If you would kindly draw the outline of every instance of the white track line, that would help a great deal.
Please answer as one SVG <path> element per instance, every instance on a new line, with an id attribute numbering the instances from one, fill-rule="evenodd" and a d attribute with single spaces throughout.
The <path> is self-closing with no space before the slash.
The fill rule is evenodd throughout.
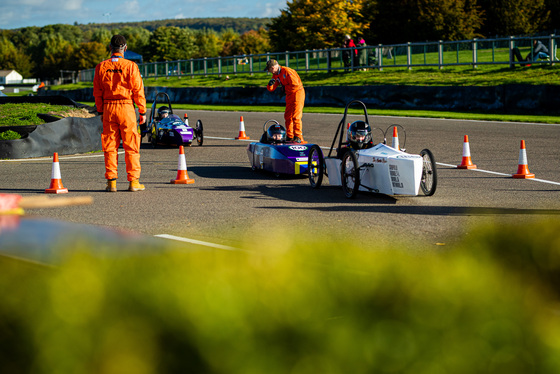
<path id="1" fill-rule="evenodd" d="M 468 169 L 471 171 L 476 171 L 491 174 L 509 177 L 510 177 L 514 174 L 508 174 L 491 171 L 486 170 L 482 169 Z M 556 185 L 560 185 L 560 183 L 558 182 L 551 181 L 535 178 L 529 178 L 526 180 L 530 180 L 545 183 Z M 457 165 L 453 165 L 441 163 L 436 162 L 437 165 L 440 165 L 453 168 L 457 168 Z"/>
<path id="2" fill-rule="evenodd" d="M 167 234 L 157 234 L 159 235 L 154 235 L 155 237 L 172 240 L 183 242 L 186 242 L 199 245 L 211 247 L 225 250 L 234 251 L 240 250 L 240 249 L 228 246 L 213 243 L 196 240 Z"/>
<path id="3" fill-rule="evenodd" d="M 46 156 L 42 158 L 20 159 L 8 159 L 0 160 L 0 162 L 15 162 L 20 161 L 18 162 L 31 161 L 41 161 L 52 160 L 52 156 Z M 87 155 L 73 156 L 60 156 L 59 154 L 59 159 L 75 159 L 84 158 L 103 157 L 104 155 L 103 151 L 98 154 Z M 124 154 L 124 151 L 119 151 L 118 154 Z"/>

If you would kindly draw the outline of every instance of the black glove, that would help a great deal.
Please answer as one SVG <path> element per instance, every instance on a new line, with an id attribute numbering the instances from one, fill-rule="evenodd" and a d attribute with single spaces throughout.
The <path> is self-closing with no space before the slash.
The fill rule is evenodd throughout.
<path id="1" fill-rule="evenodd" d="M 271 79 L 268 83 L 268 86 L 273 86 L 275 83 L 275 79 Z"/>

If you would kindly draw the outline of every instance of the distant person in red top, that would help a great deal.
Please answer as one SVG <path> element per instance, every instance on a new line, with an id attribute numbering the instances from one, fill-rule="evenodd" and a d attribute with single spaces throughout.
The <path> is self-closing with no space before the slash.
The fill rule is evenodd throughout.
<path id="1" fill-rule="evenodd" d="M 102 147 L 104 152 L 107 184 L 106 191 L 117 192 L 116 181 L 118 174 L 118 149 L 122 139 L 125 158 L 127 177 L 129 184 L 129 191 L 141 191 L 146 188 L 138 182 L 141 170 L 139 153 L 141 138 L 137 128 L 134 103 L 138 107 L 140 118 L 140 125 L 146 122 L 146 103 L 143 82 L 137 64 L 129 60 L 124 59 L 124 53 L 127 49 L 126 39 L 120 35 L 114 35 L 110 41 L 111 57 L 98 64 L 95 69 L 93 93 L 97 110 L 103 123 L 103 131 L 101 135 Z"/>
<path id="2" fill-rule="evenodd" d="M 345 35 L 343 43 L 343 48 L 353 48 L 350 50 L 345 50 L 341 53 L 343 53 L 343 58 L 345 67 L 350 67 L 352 64 L 352 55 L 354 58 L 357 56 L 358 52 L 356 49 L 356 45 L 355 43 L 349 35 Z"/>
<path id="3" fill-rule="evenodd" d="M 294 70 L 288 67 L 280 66 L 276 60 L 272 59 L 267 62 L 265 70 L 272 73 L 272 77 L 267 86 L 268 92 L 273 92 L 277 87 L 281 85 L 285 91 L 286 97 L 286 107 L 284 115 L 285 123 L 287 131 L 287 142 L 305 143 L 303 139 L 302 130 L 302 119 L 305 96 L 305 91 L 298 73 Z"/>

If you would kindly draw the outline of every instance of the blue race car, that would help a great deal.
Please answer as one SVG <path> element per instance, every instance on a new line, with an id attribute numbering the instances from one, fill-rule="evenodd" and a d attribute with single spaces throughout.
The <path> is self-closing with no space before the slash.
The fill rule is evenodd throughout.
<path id="1" fill-rule="evenodd" d="M 296 175 L 307 174 L 308 170 L 308 157 L 311 144 L 304 144 L 292 142 L 286 142 L 286 129 L 275 120 L 268 120 L 263 126 L 263 134 L 259 142 L 251 142 L 247 148 L 247 154 L 253 170 L 263 170 L 274 173 L 276 176 L 285 175 Z"/>
<path id="2" fill-rule="evenodd" d="M 142 136 L 146 135 L 154 148 L 159 145 L 190 146 L 195 139 L 200 147 L 203 143 L 203 126 L 200 120 L 197 121 L 195 128 L 190 127 L 186 113 L 183 120 L 173 113 L 169 97 L 165 92 L 157 93 L 151 108 L 149 119 L 147 126 L 140 125 L 140 132 Z M 161 106 L 157 108 L 158 97 L 162 97 L 167 100 L 167 105 Z"/>

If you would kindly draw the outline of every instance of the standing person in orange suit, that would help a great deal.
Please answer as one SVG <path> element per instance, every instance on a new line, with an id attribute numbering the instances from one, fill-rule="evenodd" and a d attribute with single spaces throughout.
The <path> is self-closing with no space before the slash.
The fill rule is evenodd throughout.
<path id="1" fill-rule="evenodd" d="M 140 125 L 146 122 L 146 102 L 143 83 L 137 64 L 132 61 L 124 59 L 124 53 L 127 49 L 126 39 L 120 35 L 114 35 L 110 41 L 111 57 L 98 64 L 95 69 L 93 93 L 97 110 L 103 123 L 103 131 L 101 135 L 102 145 L 104 153 L 107 184 L 106 191 L 117 192 L 116 181 L 118 174 L 118 150 L 121 140 L 124 148 L 127 177 L 129 184 L 129 191 L 141 191 L 145 189 L 144 185 L 140 184 L 139 179 L 141 170 L 140 161 L 140 147 L 141 137 L 138 131 L 136 121 L 135 103 L 138 108 Z"/>
<path id="2" fill-rule="evenodd" d="M 267 86 L 268 92 L 273 92 L 277 87 L 281 85 L 285 91 L 286 97 L 286 107 L 284 115 L 285 123 L 287 131 L 287 137 L 286 141 L 300 143 L 304 143 L 302 132 L 302 119 L 305 96 L 305 91 L 300 78 L 296 71 L 288 67 L 280 66 L 276 60 L 272 59 L 267 62 L 265 71 L 272 73 L 272 77 Z"/>

